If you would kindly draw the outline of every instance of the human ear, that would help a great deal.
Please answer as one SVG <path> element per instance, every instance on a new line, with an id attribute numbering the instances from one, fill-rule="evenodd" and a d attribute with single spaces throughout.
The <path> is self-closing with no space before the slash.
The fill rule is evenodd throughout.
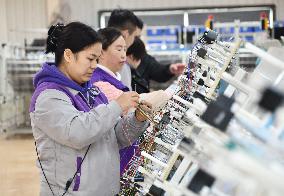
<path id="1" fill-rule="evenodd" d="M 63 53 L 65 61 L 69 63 L 72 62 L 73 58 L 74 60 L 74 55 L 72 51 L 69 49 L 65 49 L 64 51 L 64 55 Z"/>
<path id="2" fill-rule="evenodd" d="M 129 32 L 126 28 L 126 30 L 121 31 L 121 33 L 124 39 L 126 40 L 129 36 Z"/>
<path id="3" fill-rule="evenodd" d="M 105 56 L 105 52 L 106 53 L 103 49 L 101 52 L 101 54 L 99 58 L 99 60 L 104 60 Z"/>

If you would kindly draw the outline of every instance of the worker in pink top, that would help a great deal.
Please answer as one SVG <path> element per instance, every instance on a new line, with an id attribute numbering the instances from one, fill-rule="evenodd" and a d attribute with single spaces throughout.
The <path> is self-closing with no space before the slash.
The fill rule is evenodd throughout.
<path id="1" fill-rule="evenodd" d="M 102 38 L 102 52 L 99 58 L 97 67 L 94 72 L 92 76 L 91 81 L 95 86 L 99 87 L 101 91 L 105 94 L 109 101 L 117 99 L 123 92 L 129 91 L 129 88 L 122 83 L 120 75 L 118 72 L 122 69 L 122 67 L 126 62 L 126 44 L 124 39 L 120 31 L 114 28 L 108 27 L 97 31 Z M 138 142 L 136 141 L 130 146 L 120 150 L 120 171 L 121 175 L 124 173 L 129 165 L 128 164 L 132 157 L 137 152 L 138 148 Z"/>

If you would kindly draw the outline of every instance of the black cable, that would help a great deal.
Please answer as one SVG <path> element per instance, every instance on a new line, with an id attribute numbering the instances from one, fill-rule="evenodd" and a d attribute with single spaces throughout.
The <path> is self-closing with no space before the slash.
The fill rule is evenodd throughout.
<path id="1" fill-rule="evenodd" d="M 71 182 L 70 179 L 68 180 L 66 184 L 65 191 L 62 195 L 63 196 L 67 193 L 68 190 L 74 179 L 79 171 L 84 160 L 91 146 L 91 144 L 90 144 L 87 149 L 81 162 L 79 168 L 78 166 L 77 170 L 74 175 L 72 179 L 71 178 Z"/>
<path id="2" fill-rule="evenodd" d="M 46 181 L 51 191 L 53 196 L 55 196 L 55 195 L 48 180 L 47 179 L 46 175 L 43 169 L 39 156 L 37 148 L 36 142 L 35 140 L 35 144 L 37 156 L 41 169 L 44 175 Z"/>
<path id="3" fill-rule="evenodd" d="M 65 192 L 60 196 L 64 196 L 67 192 L 73 181 L 80 169 L 82 164 L 85 159 L 88 152 L 91 146 L 91 144 L 90 144 L 87 149 L 82 160 L 73 177 L 74 178 L 70 178 L 66 183 Z M 36 142 L 35 140 L 35 145 L 36 149 L 37 157 L 40 164 L 41 169 L 44 175 L 46 181 L 51 191 L 53 196 L 55 196 L 55 195 L 48 180 L 47 179 L 46 175 L 43 169 L 39 156 L 37 148 Z"/>

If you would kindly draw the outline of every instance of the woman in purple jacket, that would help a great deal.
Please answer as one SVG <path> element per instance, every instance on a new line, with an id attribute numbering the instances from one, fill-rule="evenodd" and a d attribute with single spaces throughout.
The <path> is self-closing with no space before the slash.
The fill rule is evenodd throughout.
<path id="1" fill-rule="evenodd" d="M 55 53 L 55 63 L 44 63 L 42 69 L 34 76 L 34 83 L 35 91 L 31 99 L 30 112 L 31 122 L 38 155 L 38 165 L 41 175 L 40 196 L 61 195 L 75 196 L 114 195 L 119 192 L 120 184 L 119 163 L 120 165 L 119 150 L 129 145 L 129 138 L 133 143 L 148 125 L 146 119 L 140 113 L 136 111 L 122 118 L 122 113 L 132 107 L 137 108 L 139 96 L 136 92 L 125 92 L 115 100 L 109 102 L 103 93 L 89 82 L 102 50 L 102 40 L 92 28 L 79 22 L 74 22 L 65 26 L 61 25 L 52 26 L 49 30 L 47 41 L 47 52 Z M 130 128 L 126 137 L 123 130 L 124 123 Z"/>
<path id="2" fill-rule="evenodd" d="M 122 94 L 129 91 L 129 88 L 122 83 L 121 78 L 119 73 L 126 62 L 126 43 L 120 31 L 116 29 L 111 27 L 106 27 L 108 28 L 100 29 L 98 32 L 102 38 L 102 53 L 99 59 L 99 63 L 91 78 L 91 82 L 95 85 L 99 87 L 101 91 L 105 94 L 109 101 L 115 100 Z M 138 142 L 135 142 L 130 146 L 120 150 L 120 174 L 123 175 L 130 165 L 129 164 L 133 156 L 140 156 L 139 151 Z"/>

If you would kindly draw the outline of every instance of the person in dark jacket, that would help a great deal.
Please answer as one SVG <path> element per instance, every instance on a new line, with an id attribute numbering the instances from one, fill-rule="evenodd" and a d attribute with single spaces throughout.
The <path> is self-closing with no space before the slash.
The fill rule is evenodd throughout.
<path id="1" fill-rule="evenodd" d="M 132 83 L 136 84 L 137 80 L 141 81 L 140 82 L 137 86 L 136 93 L 137 91 L 140 95 L 142 93 L 146 93 L 150 91 L 150 80 L 153 80 L 157 82 L 165 82 L 171 79 L 173 76 L 182 74 L 185 67 L 185 65 L 181 63 L 176 63 L 172 64 L 164 65 L 160 63 L 152 56 L 146 53 L 141 60 L 141 62 L 137 69 L 136 68 L 137 77 L 132 77 Z M 136 33 L 137 37 L 140 37 L 144 25 L 142 20 L 136 16 L 136 22 L 137 28 Z"/>
<path id="2" fill-rule="evenodd" d="M 141 63 L 141 59 L 146 55 L 146 50 L 145 45 L 142 40 L 138 37 L 136 37 L 133 43 L 128 49 L 126 54 L 127 56 L 127 63 L 131 69 L 131 73 L 132 79 L 131 83 L 132 89 L 133 90 L 137 92 L 142 92 L 144 93 L 149 92 L 149 85 L 147 80 L 143 78 L 137 70 L 137 69 Z"/>

